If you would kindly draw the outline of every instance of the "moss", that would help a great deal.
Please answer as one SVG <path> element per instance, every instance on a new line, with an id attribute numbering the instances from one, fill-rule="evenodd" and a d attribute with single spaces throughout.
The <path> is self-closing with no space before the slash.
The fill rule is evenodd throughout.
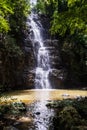
<path id="1" fill-rule="evenodd" d="M 3 119 L 4 115 L 9 114 L 14 114 L 12 115 L 17 114 L 15 115 L 21 114 L 26 111 L 26 107 L 25 104 L 20 101 L 21 102 L 17 102 L 7 103 L 9 104 L 5 103 L 0 106 L 0 115 Z"/>
<path id="2" fill-rule="evenodd" d="M 77 99 L 70 99 L 72 100 L 67 99 L 59 102 L 60 101 L 56 101 L 57 107 L 56 106 L 57 112 L 57 113 L 53 120 L 54 128 L 54 130 L 56 129 L 57 130 L 61 130 L 59 129 L 64 130 L 83 130 L 87 129 L 87 123 L 86 116 L 87 110 L 87 106 L 86 101 L 87 103 L 87 98 L 81 98 Z M 53 106 L 51 107 L 55 108 L 53 105 L 55 105 L 55 102 L 52 106 L 52 103 L 51 103 L 50 107 Z M 61 105 L 61 110 L 60 108 Z M 83 117 L 82 115 L 83 113 Z"/>
<path id="3" fill-rule="evenodd" d="M 79 125 L 81 121 L 80 119 L 82 118 L 80 116 L 74 107 L 68 106 L 70 107 L 65 107 L 59 114 L 59 118 L 60 120 L 59 125 L 64 127 L 66 129 L 70 129 L 72 126 Z"/>

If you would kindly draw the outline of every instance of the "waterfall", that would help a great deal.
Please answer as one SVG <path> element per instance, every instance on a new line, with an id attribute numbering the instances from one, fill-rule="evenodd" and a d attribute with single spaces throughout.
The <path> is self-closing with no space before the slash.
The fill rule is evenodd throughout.
<path id="1" fill-rule="evenodd" d="M 32 9 L 31 12 L 31 14 L 29 16 L 29 23 L 31 31 L 31 35 L 30 38 L 32 41 L 34 49 L 36 50 L 35 53 L 37 60 L 36 74 L 35 79 L 35 88 L 38 89 L 47 89 L 51 88 L 50 86 L 49 79 L 50 65 L 49 56 L 49 52 L 44 45 L 44 42 L 42 34 L 43 28 L 40 22 L 38 15 L 34 9 L 35 4 L 36 6 L 37 0 L 30 0 L 30 4 Z M 35 44 L 35 43 L 39 45 L 37 45 L 38 47 L 37 51 L 34 44 Z"/>

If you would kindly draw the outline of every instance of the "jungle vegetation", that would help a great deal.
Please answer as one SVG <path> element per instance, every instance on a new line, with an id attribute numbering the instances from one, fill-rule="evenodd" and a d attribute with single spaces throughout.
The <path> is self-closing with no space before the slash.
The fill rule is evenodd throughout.
<path id="1" fill-rule="evenodd" d="M 61 46 L 61 52 L 62 58 L 64 65 L 68 70 L 68 75 L 67 80 L 72 81 L 73 83 L 73 78 L 75 82 L 83 83 L 81 84 L 87 83 L 86 81 L 87 73 L 87 1 L 85 0 L 44 0 L 46 1 L 38 0 L 37 8 L 39 13 L 42 14 L 43 14 L 50 18 L 50 30 L 49 30 L 53 36 L 55 36 L 56 39 L 60 40 Z"/>
<path id="2" fill-rule="evenodd" d="M 14 0 L 16 1 L 10 0 L 0 0 L 0 90 L 6 90 L 8 86 L 12 88 L 13 88 L 18 81 L 16 80 L 21 76 L 23 65 L 23 58 L 22 41 L 22 37 L 26 28 L 26 19 L 30 9 L 29 5 L 29 1 L 25 0 Z"/>

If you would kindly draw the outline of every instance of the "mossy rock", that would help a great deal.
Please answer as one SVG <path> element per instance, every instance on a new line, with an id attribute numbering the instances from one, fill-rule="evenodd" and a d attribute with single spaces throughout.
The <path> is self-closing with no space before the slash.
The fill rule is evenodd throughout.
<path id="1" fill-rule="evenodd" d="M 87 120 L 87 97 L 83 98 L 82 98 L 75 100 L 74 99 L 72 106 L 73 104 L 73 108 L 74 106 L 82 118 L 85 118 L 83 119 Z"/>
<path id="2" fill-rule="evenodd" d="M 68 107 L 64 107 L 61 111 L 62 112 L 59 112 L 57 116 L 53 119 L 55 129 L 54 127 L 54 129 L 58 130 L 62 129 L 60 130 L 75 130 L 76 127 L 76 130 L 80 130 L 79 125 L 80 126 L 81 124 L 81 126 L 85 126 L 86 124 L 86 122 L 85 121 L 81 119 L 81 117 L 75 108 L 71 106 L 66 106 Z M 77 129 L 78 127 L 79 129 Z"/>
<path id="3" fill-rule="evenodd" d="M 21 102 L 13 102 L 9 104 L 5 104 L 0 106 L 0 117 L 1 117 L 6 114 L 21 114 L 22 112 L 26 112 L 26 107 L 24 103 L 20 101 Z"/>
<path id="4" fill-rule="evenodd" d="M 69 107 L 65 107 L 59 114 L 60 124 L 62 126 L 66 128 L 64 129 L 69 129 L 73 126 L 78 125 L 80 124 L 80 120 L 81 118 L 77 111 L 74 107 L 70 106 Z"/>

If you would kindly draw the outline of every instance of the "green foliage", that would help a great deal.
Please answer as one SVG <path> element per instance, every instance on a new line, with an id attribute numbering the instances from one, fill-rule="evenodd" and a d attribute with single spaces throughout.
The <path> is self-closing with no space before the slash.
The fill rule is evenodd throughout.
<path id="1" fill-rule="evenodd" d="M 2 116 L 2 117 L 6 114 L 17 114 L 15 115 L 20 114 L 22 113 L 20 112 L 25 112 L 26 111 L 26 107 L 24 103 L 20 101 L 17 101 L 17 99 L 15 100 L 16 99 L 12 99 L 12 97 L 2 95 L 0 98 L 0 116 Z"/>
<path id="2" fill-rule="evenodd" d="M 1 15 L 0 20 L 0 31 L 1 33 L 4 29 L 6 32 L 9 30 L 9 25 L 7 20 L 5 20 Z"/>
<path id="3" fill-rule="evenodd" d="M 25 104 L 20 101 L 18 102 L 12 102 L 11 104 L 12 110 L 11 108 L 12 112 L 13 113 L 18 112 L 18 113 L 26 111 Z M 14 112 L 13 110 L 14 108 Z"/>
<path id="4" fill-rule="evenodd" d="M 2 83 L 4 88 L 2 89 L 4 90 L 11 89 L 6 87 L 8 86 L 13 87 L 14 87 L 14 86 L 16 82 L 17 81 L 15 81 L 18 76 L 19 78 L 19 73 L 20 75 L 21 71 L 23 64 L 23 53 L 21 49 L 16 43 L 15 39 L 10 37 L 11 36 L 7 36 L 5 39 L 3 46 L 0 48 L 1 56 L 2 66 L 1 73 L 2 79 L 1 83 Z"/>
<path id="5" fill-rule="evenodd" d="M 20 29 L 21 31 L 25 26 L 25 22 L 27 14 L 28 15 L 30 7 L 29 6 L 29 2 L 25 0 L 18 0 L 13 2 L 12 0 L 13 9 L 14 13 L 13 15 L 10 15 L 10 19 L 9 19 L 11 30 L 12 28 L 11 33 L 20 33 Z"/>
<path id="6" fill-rule="evenodd" d="M 27 16 L 29 9 L 29 3 L 28 5 L 29 2 L 25 0 L 17 0 L 15 1 L 9 0 L 10 1 L 6 0 L 2 1 L 4 0 L 0 0 L 0 32 L 6 31 L 7 32 L 10 28 L 10 20 L 9 22 L 11 15 L 16 18 L 14 21 L 16 22 L 17 19 L 19 20 L 20 18 L 20 22 L 23 22 L 23 18 Z"/>
<path id="7" fill-rule="evenodd" d="M 45 10 L 46 12 L 45 7 L 45 1 L 39 0 L 37 2 L 37 3 L 36 7 L 35 7 L 39 13 L 45 14 L 46 13 Z"/>
<path id="8" fill-rule="evenodd" d="M 57 2 L 54 0 L 47 0 L 43 1 L 45 0 L 41 1 L 43 0 L 38 0 L 36 7 L 37 10 L 41 13 L 49 16 L 50 17 L 51 17 L 53 13 L 57 6 Z"/>
<path id="9" fill-rule="evenodd" d="M 0 87 L 0 90 L 5 90 L 10 89 L 6 86 L 14 87 L 17 82 L 17 80 L 21 75 L 23 68 L 24 59 L 23 55 L 23 51 L 21 47 L 21 45 L 23 41 L 23 33 L 26 28 L 26 19 L 29 12 L 30 7 L 29 5 L 29 1 L 27 0 L 14 0 L 16 1 L 10 0 L 0 0 L 0 84 L 4 87 Z"/>
<path id="10" fill-rule="evenodd" d="M 13 12 L 12 8 L 7 0 L 2 1 L 4 0 L 0 0 L 0 32 L 5 31 L 7 32 L 10 28 L 9 26 L 9 22 L 8 19 L 10 14 L 13 14 Z"/>
<path id="11" fill-rule="evenodd" d="M 65 35 L 66 32 L 67 34 L 67 31 L 70 31 L 70 34 L 75 34 L 73 33 L 77 32 L 81 34 L 86 34 L 87 32 L 87 23 L 86 25 L 87 21 L 86 17 L 87 15 L 87 1 L 83 0 L 85 1 L 77 0 L 74 1 L 70 0 L 66 0 L 65 5 L 62 0 L 61 2 L 61 5 L 64 6 L 62 7 L 60 12 L 59 10 L 60 6 L 60 3 L 58 3 L 58 10 L 54 11 L 53 16 L 52 25 L 51 32 L 54 33 L 59 33 L 61 35 Z M 66 6 L 66 9 L 63 9 L 62 11 L 62 8 L 63 8 L 64 7 L 65 8 Z"/>
<path id="12" fill-rule="evenodd" d="M 2 49 L 2 53 L 6 53 L 4 54 L 10 58 L 12 57 L 17 58 L 19 57 L 20 58 L 23 54 L 22 50 L 20 48 L 16 43 L 15 39 L 10 37 L 8 34 L 5 39 L 5 43 Z"/>

